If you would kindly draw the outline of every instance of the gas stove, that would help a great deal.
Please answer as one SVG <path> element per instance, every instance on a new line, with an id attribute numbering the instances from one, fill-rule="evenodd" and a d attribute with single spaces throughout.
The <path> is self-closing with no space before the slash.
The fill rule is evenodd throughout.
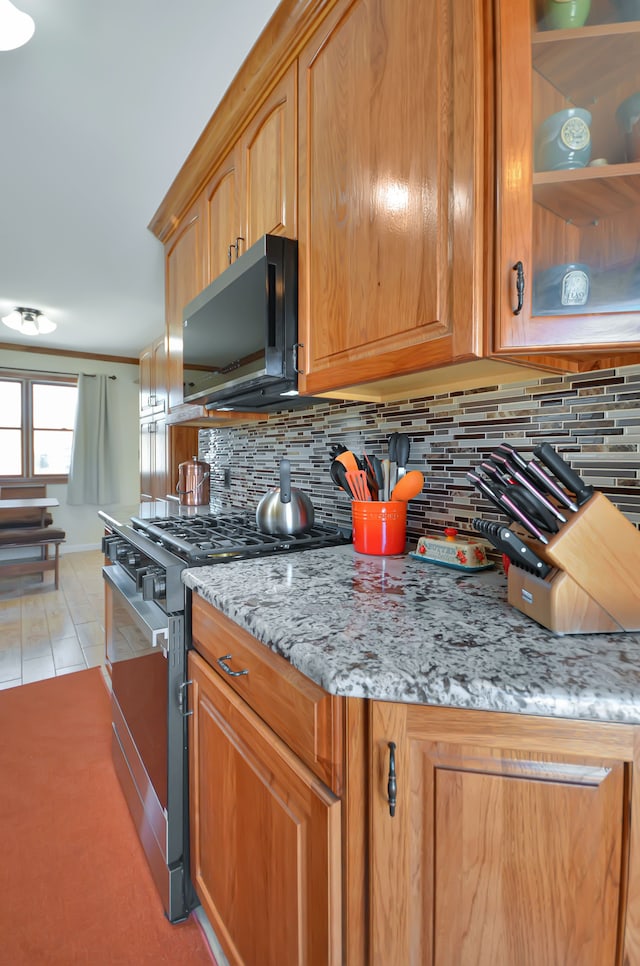
<path id="1" fill-rule="evenodd" d="M 272 535 L 261 532 L 256 525 L 254 516 L 242 511 L 217 514 L 204 514 L 190 517 L 161 517 L 149 518 L 131 517 L 131 526 L 165 549 L 175 554 L 190 567 L 227 562 L 236 559 L 244 559 L 284 552 L 292 552 L 340 545 L 350 542 L 350 534 L 338 528 L 316 524 L 309 530 L 301 534 Z"/>

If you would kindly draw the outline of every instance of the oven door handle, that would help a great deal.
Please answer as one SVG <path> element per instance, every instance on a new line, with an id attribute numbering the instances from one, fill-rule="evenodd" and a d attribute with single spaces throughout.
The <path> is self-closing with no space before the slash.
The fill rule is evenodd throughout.
<path id="1" fill-rule="evenodd" d="M 113 592 L 118 594 L 119 598 L 123 601 L 138 627 L 152 647 L 160 647 L 164 656 L 168 657 L 169 634 L 168 619 L 160 607 L 155 603 L 143 600 L 141 593 L 135 589 L 135 584 L 121 568 L 116 565 L 102 567 L 103 578 L 110 586 Z"/>

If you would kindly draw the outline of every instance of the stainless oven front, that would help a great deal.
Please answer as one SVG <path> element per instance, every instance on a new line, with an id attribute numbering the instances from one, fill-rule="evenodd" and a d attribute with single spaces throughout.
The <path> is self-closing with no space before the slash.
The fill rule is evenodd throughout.
<path id="1" fill-rule="evenodd" d="M 112 743 L 114 764 L 168 918 L 173 922 L 185 918 L 190 909 L 188 873 L 188 836 L 186 806 L 187 768 L 187 730 L 183 707 L 185 699 L 185 642 L 184 613 L 166 614 L 156 602 L 144 599 L 134 580 L 121 565 L 104 566 L 106 644 L 112 679 Z"/>

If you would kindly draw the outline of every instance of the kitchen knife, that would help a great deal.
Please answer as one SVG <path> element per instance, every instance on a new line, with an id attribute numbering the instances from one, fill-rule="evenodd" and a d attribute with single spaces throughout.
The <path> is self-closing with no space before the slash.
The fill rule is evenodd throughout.
<path id="1" fill-rule="evenodd" d="M 504 464 L 505 469 L 511 472 L 513 479 L 526 489 L 532 496 L 541 505 L 558 520 L 563 523 L 567 523 L 567 517 L 562 514 L 555 505 L 548 500 L 530 480 L 526 472 L 521 471 L 518 464 L 510 457 L 495 454 L 493 458 L 499 462 Z"/>
<path id="2" fill-rule="evenodd" d="M 536 500 L 536 498 L 527 490 L 519 484 L 515 483 L 505 489 L 504 492 L 508 495 L 520 510 L 525 513 L 532 522 L 537 526 L 550 533 L 557 533 L 559 528 L 558 522 L 552 514 Z"/>
<path id="3" fill-rule="evenodd" d="M 470 471 L 466 475 L 469 480 L 504 514 L 505 508 L 499 499 L 499 492 L 495 490 L 484 480 L 476 474 Z"/>
<path id="4" fill-rule="evenodd" d="M 533 573 L 542 578 L 546 577 L 550 573 L 553 568 L 544 561 L 520 538 L 508 527 L 505 526 L 500 528 L 499 535 L 504 544 L 511 547 L 514 551 L 514 555 L 509 555 L 511 561 L 517 565 L 521 565 L 526 569 L 530 569 Z"/>
<path id="5" fill-rule="evenodd" d="M 575 495 L 577 504 L 581 506 L 589 500 L 594 492 L 594 488 L 585 484 L 580 477 L 556 452 L 550 444 L 544 443 L 535 448 L 533 452 L 567 489 Z"/>
<path id="6" fill-rule="evenodd" d="M 514 464 L 522 471 L 526 473 L 534 484 L 540 489 L 544 490 L 546 494 L 553 496 L 563 506 L 576 512 L 578 507 L 565 491 L 561 489 L 539 464 L 533 460 L 527 462 L 515 448 L 507 444 L 502 443 L 496 448 L 503 454 L 511 458 Z"/>
<path id="7" fill-rule="evenodd" d="M 539 486 L 545 489 L 547 493 L 551 495 L 561 504 L 576 513 L 579 508 L 575 502 L 547 473 L 540 464 L 533 460 L 528 463 L 528 471 L 530 475 L 534 477 Z"/>
<path id="8" fill-rule="evenodd" d="M 505 554 L 514 565 L 543 578 L 553 569 L 544 561 L 519 537 L 511 529 L 493 521 L 486 521 L 480 518 L 471 521 L 477 531 L 487 538 L 498 551 Z"/>
<path id="9" fill-rule="evenodd" d="M 528 513 L 522 511 L 510 497 L 505 493 L 499 494 L 499 500 L 502 505 L 509 513 L 511 519 L 521 523 L 528 531 L 529 533 L 545 545 L 549 542 L 548 539 L 534 523 Z"/>

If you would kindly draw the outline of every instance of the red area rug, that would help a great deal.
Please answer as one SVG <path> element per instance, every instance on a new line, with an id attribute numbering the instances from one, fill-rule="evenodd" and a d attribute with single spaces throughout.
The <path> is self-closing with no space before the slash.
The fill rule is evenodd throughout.
<path id="1" fill-rule="evenodd" d="M 9 966 L 147 966 L 211 966 L 214 961 L 195 919 L 173 926 L 167 921 L 110 759 L 110 702 L 107 689 L 98 668 L 0 691 L 0 963 Z"/>

